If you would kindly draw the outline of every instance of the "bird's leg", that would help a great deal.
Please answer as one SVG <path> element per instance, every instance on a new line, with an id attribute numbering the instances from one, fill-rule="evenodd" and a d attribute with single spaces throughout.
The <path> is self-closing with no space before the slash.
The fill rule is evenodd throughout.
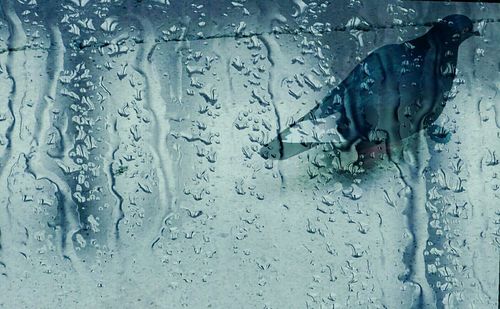
<path id="1" fill-rule="evenodd" d="M 357 162 L 361 163 L 365 168 L 369 168 L 374 166 L 376 161 L 381 158 L 381 155 L 386 154 L 385 143 L 379 143 L 365 140 L 361 140 L 360 142 L 356 144 L 356 150 L 358 157 Z"/>

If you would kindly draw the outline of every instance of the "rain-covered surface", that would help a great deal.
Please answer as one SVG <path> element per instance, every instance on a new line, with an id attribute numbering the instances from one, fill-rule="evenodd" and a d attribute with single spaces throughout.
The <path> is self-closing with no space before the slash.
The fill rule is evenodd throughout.
<path id="1" fill-rule="evenodd" d="M 0 307 L 15 308 L 497 308 L 498 293 L 500 218 L 500 78 L 499 74 L 500 4 L 341 0 L 236 0 L 232 1 L 138 0 L 2 0 L 0 25 Z M 294 118 L 310 110 L 371 51 L 383 45 L 403 42 L 425 33 L 430 23 L 455 12 L 471 17 L 483 36 L 467 40 L 460 47 L 457 75 L 446 108 L 431 130 L 420 132 L 416 138 L 419 150 L 397 164 L 381 152 L 364 166 L 355 164 L 356 152 L 331 154 L 318 148 L 281 162 L 262 158 L 258 151 Z"/>

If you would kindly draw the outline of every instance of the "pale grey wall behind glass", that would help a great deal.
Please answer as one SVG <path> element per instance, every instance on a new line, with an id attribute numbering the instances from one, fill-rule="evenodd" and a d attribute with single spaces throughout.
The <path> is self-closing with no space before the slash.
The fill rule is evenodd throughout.
<path id="1" fill-rule="evenodd" d="M 500 4 L 449 4 L 422 2 L 345 0 L 317 1 L 287 0 L 277 1 L 83 0 L 59 1 L 1 0 L 0 52 L 0 307 L 18 308 L 334 308 L 496 308 L 498 297 L 500 197 L 500 123 L 499 74 Z M 406 186 L 397 167 L 386 158 L 363 171 L 353 171 L 349 165 L 356 153 L 343 154 L 341 159 L 327 156 L 317 149 L 285 161 L 264 160 L 258 153 L 260 146 L 274 137 L 278 129 L 314 106 L 371 51 L 383 45 L 402 42 L 425 33 L 429 23 L 452 13 L 468 14 L 483 35 L 461 45 L 453 97 L 437 122 L 451 134 L 449 143 L 435 143 L 424 131 L 419 138 L 420 151 L 411 167 L 420 171 Z"/>

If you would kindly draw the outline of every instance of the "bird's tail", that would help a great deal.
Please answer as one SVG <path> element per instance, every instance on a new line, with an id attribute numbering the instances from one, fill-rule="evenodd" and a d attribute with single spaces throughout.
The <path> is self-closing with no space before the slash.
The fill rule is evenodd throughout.
<path id="1" fill-rule="evenodd" d="M 261 148 L 260 153 L 263 158 L 268 158 L 280 160 L 287 159 L 322 144 L 330 144 L 334 147 L 340 149 L 345 147 L 346 141 L 337 129 L 337 118 L 333 116 L 321 118 L 316 118 L 312 112 L 310 112 L 291 125 L 286 129 L 278 134 L 272 141 Z"/>
<path id="2" fill-rule="evenodd" d="M 310 149 L 320 144 L 318 143 L 306 143 L 308 142 L 300 143 L 289 143 L 282 140 L 281 132 L 277 137 L 267 144 L 260 149 L 260 154 L 263 158 L 268 159 L 268 158 L 276 160 L 284 160 L 292 157 Z"/>

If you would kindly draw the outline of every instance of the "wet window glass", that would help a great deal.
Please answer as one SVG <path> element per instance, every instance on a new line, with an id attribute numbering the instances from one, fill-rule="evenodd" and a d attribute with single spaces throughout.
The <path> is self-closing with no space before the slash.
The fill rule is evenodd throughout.
<path id="1" fill-rule="evenodd" d="M 500 65 L 499 61 L 500 1 L 306 0 L 59 0 L 0 0 L 0 308 L 497 308 L 499 288 L 500 209 Z"/>

